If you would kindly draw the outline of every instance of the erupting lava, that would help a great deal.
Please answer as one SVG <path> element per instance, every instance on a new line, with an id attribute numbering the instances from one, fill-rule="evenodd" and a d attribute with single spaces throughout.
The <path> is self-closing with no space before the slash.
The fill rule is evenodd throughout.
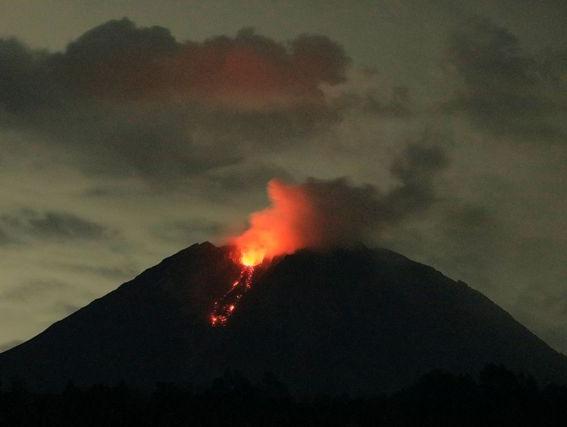
<path id="1" fill-rule="evenodd" d="M 290 185 L 277 180 L 271 180 L 268 184 L 268 193 L 272 206 L 250 215 L 250 226 L 245 232 L 229 240 L 236 248 L 238 255 L 235 261 L 240 265 L 241 271 L 239 279 L 234 282 L 226 294 L 215 302 L 210 317 L 211 326 L 225 326 L 244 295 L 252 286 L 256 267 L 266 260 L 270 260 L 279 255 L 290 254 L 303 247 L 324 247 L 333 244 L 335 239 L 350 235 L 351 227 L 347 225 L 346 215 L 342 214 L 341 205 L 337 203 L 351 188 L 343 181 L 327 183 L 311 180 L 299 185 Z"/>
<path id="2" fill-rule="evenodd" d="M 233 282 L 231 288 L 219 300 L 215 301 L 210 318 L 210 323 L 212 327 L 225 326 L 230 317 L 235 311 L 244 294 L 252 288 L 253 277 L 257 266 L 264 260 L 265 253 L 262 249 L 254 250 L 240 252 L 235 262 L 239 262 L 241 270 L 239 278 Z"/>
<path id="3" fill-rule="evenodd" d="M 272 203 L 271 207 L 251 215 L 249 229 L 239 236 L 230 240 L 238 250 L 238 262 L 241 267 L 240 276 L 224 296 L 215 302 L 210 317 L 210 323 L 213 327 L 226 325 L 231 315 L 235 312 L 240 301 L 246 292 L 251 289 L 256 266 L 260 264 L 265 260 L 281 254 L 291 253 L 303 246 L 298 219 L 307 216 L 309 212 L 309 205 L 302 191 L 298 191 L 298 187 L 290 186 L 273 179 L 268 185 L 268 193 Z"/>
<path id="4" fill-rule="evenodd" d="M 238 248 L 241 255 L 240 262 L 244 265 L 252 266 L 260 264 L 265 259 L 270 259 L 281 254 L 290 254 L 301 248 L 306 246 L 309 237 L 305 231 L 305 225 L 313 216 L 314 211 L 312 203 L 302 187 L 289 185 L 277 180 L 271 180 L 268 185 L 268 193 L 272 206 L 258 212 L 253 213 L 250 217 L 250 227 L 241 235 L 232 239 L 232 243 Z"/>
<path id="5" fill-rule="evenodd" d="M 249 267 L 253 267 L 263 262 L 266 252 L 263 248 L 253 248 L 243 252 L 240 258 L 240 263 L 244 266 Z"/>

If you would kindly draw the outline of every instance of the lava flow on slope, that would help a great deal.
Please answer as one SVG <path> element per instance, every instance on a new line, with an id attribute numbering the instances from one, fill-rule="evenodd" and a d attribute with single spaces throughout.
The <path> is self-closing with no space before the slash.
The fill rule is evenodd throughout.
<path id="1" fill-rule="evenodd" d="M 231 316 L 235 311 L 240 301 L 247 292 L 251 289 L 255 271 L 255 265 L 249 265 L 241 264 L 241 269 L 239 278 L 233 282 L 231 288 L 219 299 L 214 303 L 212 311 L 209 318 L 211 326 L 216 327 L 225 326 Z"/>
<path id="2" fill-rule="evenodd" d="M 253 282 L 257 268 L 265 260 L 265 251 L 256 247 L 242 248 L 238 251 L 238 255 L 234 257 L 234 262 L 240 266 L 240 274 L 237 280 L 233 282 L 230 288 L 222 297 L 215 301 L 209 318 L 210 324 L 214 327 L 225 326 L 234 312 L 235 312 L 241 300 L 248 291 L 252 288 Z"/>

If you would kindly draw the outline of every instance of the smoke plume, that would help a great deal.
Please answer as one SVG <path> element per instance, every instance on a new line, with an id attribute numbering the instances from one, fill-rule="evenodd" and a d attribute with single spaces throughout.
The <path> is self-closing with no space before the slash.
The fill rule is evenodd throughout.
<path id="1" fill-rule="evenodd" d="M 385 228 L 427 208 L 435 201 L 433 182 L 435 174 L 446 167 L 447 161 L 445 154 L 440 148 L 409 145 L 401 158 L 394 162 L 391 169 L 392 174 L 400 180 L 400 185 L 385 193 L 370 184 L 356 186 L 344 178 L 328 181 L 311 178 L 302 184 L 288 184 L 275 178 L 268 183 L 268 194 L 271 206 L 250 216 L 250 226 L 243 234 L 231 240 L 239 248 L 244 263 L 254 265 L 266 258 L 292 253 L 302 247 L 325 248 L 350 245 L 371 240 Z"/>

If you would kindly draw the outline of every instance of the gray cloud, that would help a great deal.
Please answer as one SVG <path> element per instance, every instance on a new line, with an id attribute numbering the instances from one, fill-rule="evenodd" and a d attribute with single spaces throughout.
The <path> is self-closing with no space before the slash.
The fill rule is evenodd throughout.
<path id="1" fill-rule="evenodd" d="M 69 304 L 63 301 L 60 301 L 52 305 L 52 310 L 57 313 L 61 316 L 67 316 L 73 313 L 81 308 L 80 306 Z"/>
<path id="2" fill-rule="evenodd" d="M 397 86 L 392 88 L 389 98 L 385 101 L 380 98 L 384 98 L 384 94 L 369 93 L 364 99 L 363 110 L 372 113 L 386 116 L 406 118 L 414 114 L 415 106 L 413 102 L 410 88 L 403 86 Z"/>
<path id="3" fill-rule="evenodd" d="M 444 149 L 437 145 L 427 145 L 427 141 L 408 145 L 402 157 L 396 160 L 392 166 L 391 171 L 392 175 L 400 180 L 401 185 L 386 196 L 384 204 L 391 211 L 390 215 L 392 219 L 403 218 L 407 215 L 420 213 L 430 207 L 436 201 L 435 186 L 435 179 L 438 174 L 449 166 L 449 159 Z"/>
<path id="4" fill-rule="evenodd" d="M 462 81 L 462 87 L 448 107 L 452 111 L 465 113 L 479 129 L 489 131 L 497 135 L 508 136 L 521 140 L 548 141 L 562 141 L 566 134 L 558 115 L 565 112 L 565 84 L 560 78 L 567 70 L 566 63 L 558 57 L 553 61 L 543 54 L 538 58 L 523 51 L 518 38 L 505 28 L 496 25 L 486 18 L 474 18 L 467 21 L 457 33 L 450 39 L 448 53 L 448 63 Z"/>
<path id="5" fill-rule="evenodd" d="M 104 227 L 96 223 L 69 213 L 56 211 L 46 211 L 42 212 L 31 209 L 21 209 L 13 212 L 0 215 L 0 231 L 17 241 L 23 238 L 28 238 L 44 240 L 62 241 L 75 240 L 95 240 L 103 238 L 107 235 L 108 230 Z"/>
<path id="6" fill-rule="evenodd" d="M 0 228 L 0 246 L 12 243 L 14 242 L 12 238 L 5 232 Z"/>
<path id="7" fill-rule="evenodd" d="M 118 281 L 119 280 L 125 280 L 134 277 L 139 271 L 131 265 L 113 267 L 109 266 L 100 266 L 88 264 L 71 264 L 63 263 L 55 265 L 63 270 L 76 273 L 93 275 Z"/>
<path id="8" fill-rule="evenodd" d="M 184 221 L 174 221 L 157 224 L 151 228 L 152 233 L 159 238 L 166 241 L 173 242 L 183 245 L 187 245 L 196 241 L 213 240 L 226 234 L 226 225 L 216 221 L 204 219 L 196 219 Z"/>
<path id="9" fill-rule="evenodd" d="M 344 113 L 354 110 L 359 113 L 363 113 L 384 118 L 396 118 L 407 119 L 415 116 L 417 112 L 417 107 L 413 98 L 412 90 L 408 87 L 398 85 L 379 89 L 372 84 L 380 80 L 380 75 L 374 70 L 357 70 L 356 74 L 349 77 L 352 79 L 341 87 L 334 102 L 338 110 Z M 356 87 L 357 80 L 364 84 L 363 87 Z"/>
<path id="10" fill-rule="evenodd" d="M 283 180 L 292 180 L 292 177 L 285 168 L 270 163 L 249 161 L 238 165 L 233 165 L 212 171 L 207 176 L 208 186 L 207 191 L 211 197 L 222 195 L 225 199 L 227 194 L 234 193 L 239 195 L 243 191 L 251 193 L 255 193 L 264 191 L 265 186 L 268 181 L 274 177 L 277 177 Z"/>
<path id="11" fill-rule="evenodd" d="M 53 292 L 59 292 L 71 288 L 67 283 L 57 280 L 51 279 L 53 280 L 30 280 L 8 289 L 1 293 L 0 292 L 0 297 L 6 300 L 9 300 L 13 302 L 27 302 L 34 299 L 42 298 Z"/>

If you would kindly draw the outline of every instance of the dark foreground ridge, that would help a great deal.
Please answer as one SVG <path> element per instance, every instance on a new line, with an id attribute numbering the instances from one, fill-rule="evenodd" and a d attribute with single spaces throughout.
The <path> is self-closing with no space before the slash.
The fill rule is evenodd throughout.
<path id="1" fill-rule="evenodd" d="M 227 325 L 219 328 L 210 328 L 209 313 L 214 300 L 227 291 L 241 271 L 229 256 L 230 248 L 203 243 L 185 249 L 47 329 L 36 337 L 0 355 L 0 377 L 5 384 L 17 377 L 34 391 L 61 391 L 71 382 L 80 387 L 96 384 L 124 385 L 150 390 L 158 383 L 189 384 L 206 387 L 228 369 L 237 371 L 254 383 L 259 382 L 266 372 L 273 373 L 295 396 L 332 395 L 370 396 L 398 390 L 413 383 L 425 373 L 438 369 L 458 374 L 476 374 L 487 364 L 501 364 L 514 371 L 531 375 L 543 384 L 550 382 L 564 383 L 567 378 L 567 361 L 486 297 L 461 282 L 455 282 L 431 268 L 389 251 L 363 248 L 322 252 L 303 250 L 264 267 Z"/>
<path id="2" fill-rule="evenodd" d="M 285 386 L 272 375 L 265 375 L 259 383 L 252 383 L 235 372 L 227 372 L 206 389 L 200 389 L 172 384 L 160 384 L 150 393 L 134 389 L 124 384 L 113 386 L 98 385 L 82 388 L 69 384 L 63 392 L 55 394 L 30 393 L 17 383 L 0 388 L 0 426 L 54 426 L 59 427 L 94 426 L 270 426 L 411 426 L 460 426 L 464 427 L 495 426 L 565 426 L 567 421 L 567 387 L 552 385 L 540 386 L 533 378 L 513 373 L 500 366 L 489 365 L 476 377 L 455 375 L 439 371 L 429 373 L 410 386 L 396 393 L 364 398 L 341 396 L 299 399 L 289 394 Z"/>

